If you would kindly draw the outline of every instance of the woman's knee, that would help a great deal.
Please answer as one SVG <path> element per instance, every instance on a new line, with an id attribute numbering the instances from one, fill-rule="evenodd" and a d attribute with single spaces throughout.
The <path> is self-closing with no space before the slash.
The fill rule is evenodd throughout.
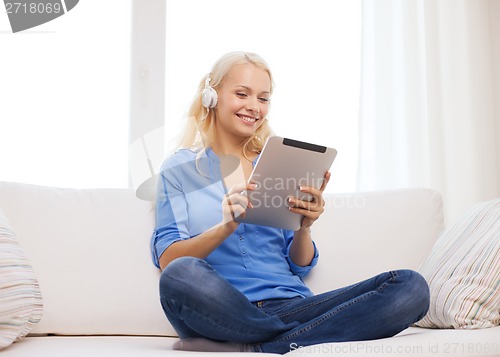
<path id="1" fill-rule="evenodd" d="M 414 311 L 418 314 L 420 320 L 427 312 L 429 307 L 430 299 L 430 294 L 428 285 L 425 279 L 422 275 L 415 271 L 411 270 L 401 270 L 397 272 L 398 277 L 405 287 L 404 292 L 409 305 L 413 307 Z"/>
<path id="2" fill-rule="evenodd" d="M 160 290 L 164 293 L 168 291 L 175 290 L 180 287 L 185 286 L 189 286 L 194 279 L 199 276 L 201 267 L 208 264 L 203 260 L 198 258 L 186 256 L 178 258 L 169 263 L 166 268 L 162 271 L 160 279 Z"/>
<path id="3" fill-rule="evenodd" d="M 201 259 L 194 257 L 189 256 L 180 257 L 175 259 L 169 263 L 165 269 L 163 270 L 162 275 L 173 276 L 178 276 L 183 274 L 192 272 L 192 270 L 197 268 L 201 264 L 205 263 L 205 261 Z"/>

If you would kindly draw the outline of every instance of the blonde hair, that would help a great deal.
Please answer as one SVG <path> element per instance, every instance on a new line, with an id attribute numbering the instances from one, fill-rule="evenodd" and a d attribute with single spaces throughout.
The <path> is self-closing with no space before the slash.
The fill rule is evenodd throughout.
<path id="1" fill-rule="evenodd" d="M 187 114 L 187 120 L 184 131 L 181 135 L 178 148 L 205 149 L 211 146 L 216 141 L 215 124 L 216 114 L 214 109 L 208 109 L 203 106 L 201 100 L 202 92 L 205 87 L 206 75 L 200 82 L 195 96 Z M 210 73 L 210 84 L 216 91 L 226 75 L 233 66 L 248 63 L 266 71 L 268 73 L 271 83 L 271 95 L 274 87 L 273 78 L 269 66 L 261 57 L 254 53 L 236 51 L 228 53 L 221 57 L 214 65 Z M 273 134 L 266 117 L 264 121 L 255 133 L 243 143 L 243 154 L 248 158 L 246 152 L 252 152 L 260 153 L 267 138 Z"/>

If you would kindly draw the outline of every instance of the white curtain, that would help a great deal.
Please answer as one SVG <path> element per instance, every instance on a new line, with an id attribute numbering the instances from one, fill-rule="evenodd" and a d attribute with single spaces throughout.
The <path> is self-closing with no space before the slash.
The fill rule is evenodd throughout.
<path id="1" fill-rule="evenodd" d="M 444 197 L 447 225 L 474 203 L 500 196 L 500 118 L 499 107 L 500 83 L 498 79 L 500 31 L 500 0 L 363 0 L 362 71 L 360 121 L 360 143 L 358 190 L 375 190 L 408 187 L 430 187 L 440 192 Z"/>

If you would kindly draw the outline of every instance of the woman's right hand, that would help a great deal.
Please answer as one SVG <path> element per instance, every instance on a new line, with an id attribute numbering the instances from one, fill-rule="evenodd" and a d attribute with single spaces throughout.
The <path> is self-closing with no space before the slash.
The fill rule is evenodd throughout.
<path id="1" fill-rule="evenodd" d="M 252 183 L 244 183 L 242 184 L 234 185 L 224 197 L 222 204 L 223 220 L 222 225 L 227 228 L 229 234 L 233 233 L 236 229 L 240 223 L 233 220 L 237 217 L 245 217 L 246 212 L 247 208 L 252 208 L 252 205 L 248 198 L 247 191 L 255 189 L 256 185 Z"/>
<path id="2" fill-rule="evenodd" d="M 189 239 L 181 240 L 175 242 L 168 247 L 160 257 L 160 265 L 163 270 L 170 262 L 179 257 L 188 256 L 197 257 L 201 259 L 205 259 L 210 254 L 228 237 L 235 231 L 239 224 L 234 218 L 245 214 L 247 208 L 251 208 L 252 206 L 247 196 L 247 190 L 252 190 L 257 187 L 253 184 L 243 184 L 235 185 L 224 197 L 222 203 L 223 217 L 222 222 L 202 233 Z"/>

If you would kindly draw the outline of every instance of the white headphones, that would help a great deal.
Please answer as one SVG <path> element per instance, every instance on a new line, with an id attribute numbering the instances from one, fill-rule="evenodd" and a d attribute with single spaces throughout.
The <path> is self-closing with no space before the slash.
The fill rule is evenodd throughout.
<path id="1" fill-rule="evenodd" d="M 208 109 L 215 108 L 217 104 L 217 94 L 216 90 L 212 87 L 210 86 L 209 82 L 211 81 L 210 74 L 208 74 L 205 82 L 205 86 L 202 92 L 201 99 L 202 97 L 202 105 Z"/>

